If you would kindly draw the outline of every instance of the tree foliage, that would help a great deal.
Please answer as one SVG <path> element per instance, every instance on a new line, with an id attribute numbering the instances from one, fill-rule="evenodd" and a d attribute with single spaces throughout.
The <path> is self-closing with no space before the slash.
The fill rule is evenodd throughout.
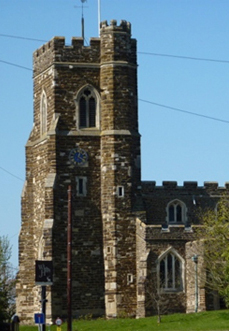
<path id="1" fill-rule="evenodd" d="M 215 210 L 208 210 L 202 213 L 201 217 L 203 224 L 203 228 L 198 232 L 199 238 L 203 240 L 205 268 L 206 268 L 206 281 L 207 285 L 210 289 L 215 290 L 223 297 L 228 308 L 229 306 L 229 200 L 227 196 L 223 196 L 219 201 Z"/>
<path id="2" fill-rule="evenodd" d="M 9 261 L 11 256 L 11 247 L 8 238 L 3 235 L 0 239 L 0 322 L 9 321 L 12 316 L 15 312 L 15 278 L 13 269 Z"/>

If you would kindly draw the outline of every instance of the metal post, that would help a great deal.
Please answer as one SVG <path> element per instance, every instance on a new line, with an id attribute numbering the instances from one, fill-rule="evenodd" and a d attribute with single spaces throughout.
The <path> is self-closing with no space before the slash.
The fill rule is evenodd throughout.
<path id="1" fill-rule="evenodd" d="M 46 303 L 47 302 L 46 297 L 46 286 L 42 285 L 41 290 L 42 288 L 41 298 L 42 308 L 42 312 L 44 315 L 44 324 L 42 324 L 42 331 L 45 331 L 46 329 Z"/>
<path id="2" fill-rule="evenodd" d="M 68 189 L 68 231 L 67 254 L 67 293 L 68 309 L 67 330 L 68 331 L 72 331 L 72 297 L 71 292 L 72 294 L 72 201 L 71 186 L 69 186 Z"/>
<path id="3" fill-rule="evenodd" d="M 84 17 L 82 16 L 81 23 L 82 35 L 83 41 L 83 45 L 84 43 L 84 38 L 85 40 L 84 33 Z"/>
<path id="4" fill-rule="evenodd" d="M 198 255 L 194 255 L 192 258 L 192 259 L 195 264 L 195 311 L 197 314 L 198 310 Z"/>
<path id="5" fill-rule="evenodd" d="M 98 33 L 100 37 L 100 29 L 101 15 L 101 4 L 100 0 L 98 0 Z"/>

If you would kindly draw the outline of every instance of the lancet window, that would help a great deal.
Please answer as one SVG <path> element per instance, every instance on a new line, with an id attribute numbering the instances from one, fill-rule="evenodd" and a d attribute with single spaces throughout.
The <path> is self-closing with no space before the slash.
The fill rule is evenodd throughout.
<path id="1" fill-rule="evenodd" d="M 41 95 L 40 106 L 40 131 L 41 135 L 42 135 L 47 132 L 47 97 L 45 92 L 43 91 Z"/>

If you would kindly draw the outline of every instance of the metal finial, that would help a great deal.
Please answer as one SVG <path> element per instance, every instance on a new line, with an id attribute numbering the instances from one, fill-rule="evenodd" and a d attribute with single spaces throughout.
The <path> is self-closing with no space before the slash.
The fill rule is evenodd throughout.
<path id="1" fill-rule="evenodd" d="M 83 4 L 88 0 L 81 0 L 82 4 L 82 18 L 83 16 L 83 7 L 84 9 Z"/>
<path id="2" fill-rule="evenodd" d="M 85 40 L 84 33 L 84 10 L 83 12 L 84 8 L 84 3 L 88 1 L 86 0 L 81 0 L 82 6 L 81 5 L 82 9 L 82 13 L 81 24 L 82 34 L 83 42 Z M 76 5 L 75 7 L 77 7 Z"/>

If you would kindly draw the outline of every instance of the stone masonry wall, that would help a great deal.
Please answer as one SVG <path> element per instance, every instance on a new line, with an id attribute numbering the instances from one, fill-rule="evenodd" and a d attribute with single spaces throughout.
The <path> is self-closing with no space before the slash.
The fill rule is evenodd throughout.
<path id="1" fill-rule="evenodd" d="M 204 268 L 204 263 L 203 253 L 204 249 L 203 242 L 198 242 L 194 241 L 186 244 L 186 284 L 187 302 L 186 313 L 193 312 L 197 309 L 197 311 L 203 311 L 207 309 L 206 293 L 205 284 L 206 272 Z M 195 264 L 193 261 L 193 256 L 198 255 L 197 274 L 195 268 Z M 196 281 L 198 289 L 197 287 L 198 294 L 196 294 Z M 198 295 L 198 298 L 195 296 Z"/>
<path id="2" fill-rule="evenodd" d="M 162 224 L 166 223 L 166 215 L 167 217 L 166 208 L 168 203 L 174 200 L 179 200 L 183 202 L 186 206 L 187 212 L 186 222 L 193 224 L 198 224 L 199 222 L 198 212 L 202 209 L 210 208 L 214 209 L 220 197 L 226 192 L 228 192 L 228 183 L 225 184 L 225 187 L 219 187 L 217 182 L 205 182 L 203 186 L 198 186 L 196 182 L 184 182 L 184 186 L 178 186 L 177 182 L 167 181 L 163 182 L 162 186 L 156 186 L 156 182 L 146 182 L 142 182 L 142 193 L 147 213 L 147 220 L 148 224 Z"/>
<path id="3" fill-rule="evenodd" d="M 136 165 L 140 152 L 139 135 L 138 130 L 136 92 L 137 88 L 136 79 L 136 46 L 130 35 L 130 24 L 124 21 L 118 26 L 116 21 L 112 21 L 109 27 L 105 21 L 101 25 L 101 123 L 101 209 L 103 220 L 103 230 L 105 277 L 105 293 L 106 313 L 107 317 L 116 317 L 123 314 L 136 315 L 136 236 L 135 218 L 132 212 L 135 199 L 135 193 L 140 181 L 140 169 Z M 118 196 L 120 187 L 122 191 L 122 196 Z"/>
<path id="4" fill-rule="evenodd" d="M 73 257 L 72 261 L 73 267 L 73 315 L 76 316 L 89 313 L 96 315 L 104 314 L 104 276 L 102 238 L 102 227 L 100 211 L 100 139 L 93 136 L 93 140 L 88 137 L 81 138 L 77 145 L 88 152 L 89 157 L 87 166 L 78 168 L 72 165 L 69 160 L 69 152 L 77 144 L 77 137 L 73 136 L 69 138 L 65 137 L 59 136 L 57 140 L 57 175 L 55 195 L 55 221 L 53 229 L 53 245 L 54 255 L 53 260 L 55 267 L 55 281 L 53 287 L 53 301 L 56 303 L 53 306 L 53 314 L 66 316 L 67 312 L 66 281 L 67 273 L 67 215 L 68 211 L 67 206 L 67 194 L 68 186 L 72 183 L 72 210 L 73 234 L 72 251 Z M 80 197 L 76 195 L 76 176 L 83 176 L 87 177 L 87 197 Z"/>
<path id="5" fill-rule="evenodd" d="M 215 209 L 218 201 L 222 195 L 228 191 L 228 183 L 223 187 L 219 187 L 216 182 L 205 182 L 203 187 L 198 186 L 196 182 L 184 182 L 184 186 L 178 186 L 176 182 L 163 182 L 163 186 L 156 186 L 156 182 L 142 182 L 142 191 L 144 204 L 146 208 L 146 221 L 142 222 L 138 232 L 137 249 L 138 262 L 140 266 L 140 261 L 145 259 L 145 252 L 147 252 L 148 271 L 157 269 L 157 259 L 161 254 L 171 247 L 184 259 L 184 274 L 185 284 L 183 292 L 166 295 L 170 302 L 170 306 L 166 310 L 170 312 L 179 311 L 195 312 L 195 284 L 194 263 L 191 258 L 195 254 L 199 254 L 198 288 L 199 286 L 198 310 L 205 310 L 210 304 L 207 300 L 205 289 L 205 273 L 203 269 L 202 252 L 199 246 L 196 242 L 195 230 L 199 225 L 199 213 L 207 208 Z M 170 201 L 178 201 L 185 203 L 185 217 L 181 223 L 169 223 L 168 218 L 168 211 L 167 207 Z M 142 293 L 147 292 L 147 287 L 139 284 Z M 141 299 L 147 304 L 147 296 L 145 293 Z M 141 247 L 145 245 L 144 251 Z M 149 308 L 148 313 L 152 313 Z"/>
<path id="6" fill-rule="evenodd" d="M 66 317 L 67 311 L 66 284 L 67 264 L 66 252 L 67 248 L 67 194 L 68 186 L 72 184 L 73 198 L 73 316 L 90 313 L 104 315 L 104 276 L 102 234 L 102 226 L 100 208 L 100 136 L 98 129 L 77 131 L 76 96 L 79 90 L 88 83 L 99 91 L 100 71 L 99 67 L 100 41 L 95 39 L 91 41 L 90 47 L 84 47 L 80 39 L 73 39 L 71 47 L 65 47 L 63 38 L 55 38 L 34 53 L 34 126 L 29 138 L 27 145 L 26 173 L 27 181 L 22 199 L 22 225 L 19 244 L 20 248 L 20 269 L 19 274 L 17 311 L 24 323 L 32 321 L 34 312 L 39 309 L 40 294 L 35 282 L 34 266 L 37 259 L 52 259 L 54 268 L 54 285 L 48 289 L 47 318 L 52 320 L 58 316 Z M 86 167 L 77 167 L 71 164 L 69 157 L 70 150 L 78 146 L 87 150 L 89 159 Z M 41 95 L 44 90 L 47 97 L 47 132 L 41 136 L 40 123 L 40 109 Z M 76 176 L 87 176 L 87 197 L 76 197 Z"/>

